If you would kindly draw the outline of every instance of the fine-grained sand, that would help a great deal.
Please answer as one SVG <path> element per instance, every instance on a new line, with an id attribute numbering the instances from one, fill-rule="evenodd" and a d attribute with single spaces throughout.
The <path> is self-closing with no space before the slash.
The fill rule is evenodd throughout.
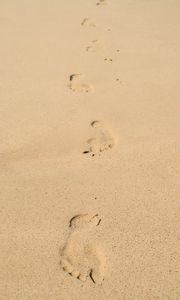
<path id="1" fill-rule="evenodd" d="M 0 300 L 89 300 L 95 299 L 120 300 L 180 300 L 180 0 L 111 0 L 107 1 L 97 0 L 30 0 L 7 0 L 0 3 L 0 273 Z"/>

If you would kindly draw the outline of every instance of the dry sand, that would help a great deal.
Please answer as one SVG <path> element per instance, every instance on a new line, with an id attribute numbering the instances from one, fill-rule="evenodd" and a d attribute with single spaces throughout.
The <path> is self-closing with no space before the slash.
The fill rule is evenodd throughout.
<path id="1" fill-rule="evenodd" d="M 0 132 L 1 136 L 0 155 L 0 300 L 88 300 L 93 299 L 132 300 L 161 299 L 180 300 L 180 294 L 180 25 L 180 0 L 112 0 L 106 1 L 80 0 L 35 0 L 5 0 L 0 2 Z M 101 268 L 105 281 L 94 283 L 89 276 L 85 282 L 78 280 L 64 271 L 60 265 L 61 255 L 68 249 L 76 268 Z M 70 218 L 79 214 L 89 214 L 80 220 L 81 232 L 74 233 L 69 225 Z M 99 215 L 101 223 L 89 231 L 85 224 L 89 216 Z M 91 264 L 88 257 L 91 250 L 95 253 Z M 71 266 L 64 266 L 70 273 Z M 78 226 L 74 218 L 73 225 Z"/>

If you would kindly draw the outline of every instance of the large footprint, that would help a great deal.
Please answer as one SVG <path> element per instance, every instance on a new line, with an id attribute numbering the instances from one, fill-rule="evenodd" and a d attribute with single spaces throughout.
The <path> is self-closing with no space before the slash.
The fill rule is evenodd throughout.
<path id="1" fill-rule="evenodd" d="M 91 125 L 94 130 L 94 137 L 87 140 L 88 148 L 88 149 L 83 152 L 84 154 L 89 153 L 91 153 L 93 156 L 106 150 L 110 149 L 116 144 L 117 140 L 117 138 L 108 127 L 108 126 L 101 121 L 97 120 L 96 120 L 91 123 Z"/>
<path id="2" fill-rule="evenodd" d="M 100 224 L 101 220 L 97 214 L 95 215 L 86 214 L 73 217 L 70 221 L 70 233 L 66 243 L 61 253 L 61 257 L 60 264 L 64 271 L 65 271 L 74 277 L 82 281 L 86 281 L 88 275 L 92 280 L 95 284 L 101 284 L 104 278 L 106 262 L 105 256 L 100 246 L 97 246 L 90 237 L 90 232 Z"/>
<path id="3" fill-rule="evenodd" d="M 89 92 L 93 92 L 94 90 L 93 86 L 91 84 L 87 83 L 82 74 L 71 74 L 69 77 L 69 82 L 68 86 L 72 91 L 77 92 L 84 92 L 88 93 Z"/>

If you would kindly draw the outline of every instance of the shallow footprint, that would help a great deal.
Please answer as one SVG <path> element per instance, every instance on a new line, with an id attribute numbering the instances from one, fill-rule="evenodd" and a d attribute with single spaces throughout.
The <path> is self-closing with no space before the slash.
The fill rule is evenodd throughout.
<path id="1" fill-rule="evenodd" d="M 105 5 L 109 3 L 109 1 L 105 0 L 100 0 L 95 4 L 99 6 L 100 5 Z"/>
<path id="2" fill-rule="evenodd" d="M 91 138 L 87 140 L 88 148 L 87 150 L 83 152 L 84 154 L 89 153 L 91 153 L 93 157 L 94 156 L 97 154 L 109 149 L 113 148 L 113 147 L 117 142 L 117 138 L 113 133 L 108 126 L 101 121 L 97 120 L 96 120 L 92 122 L 91 125 L 94 130 L 94 137 Z"/>
<path id="3" fill-rule="evenodd" d="M 77 92 L 84 92 L 88 93 L 89 92 L 93 92 L 94 90 L 94 89 L 92 85 L 87 83 L 82 74 L 71 74 L 69 77 L 69 82 L 68 86 L 72 91 Z"/>
<path id="4" fill-rule="evenodd" d="M 98 215 L 83 214 L 73 217 L 70 221 L 69 225 L 70 229 L 70 233 L 66 243 L 61 253 L 61 258 L 60 262 L 62 269 L 68 273 L 72 276 L 80 280 L 85 282 L 89 275 L 93 282 L 97 284 L 101 284 L 104 278 L 106 264 L 106 260 L 105 256 L 101 247 L 95 244 L 91 236 L 91 232 L 100 224 L 101 220 Z"/>
<path id="5" fill-rule="evenodd" d="M 88 44 L 90 45 L 86 47 L 86 51 L 89 52 L 96 52 L 104 50 L 104 46 L 97 40 L 92 40 L 90 44 Z"/>
<path id="6" fill-rule="evenodd" d="M 96 25 L 92 20 L 88 18 L 84 18 L 82 22 L 81 21 L 81 26 L 95 27 L 96 27 Z"/>

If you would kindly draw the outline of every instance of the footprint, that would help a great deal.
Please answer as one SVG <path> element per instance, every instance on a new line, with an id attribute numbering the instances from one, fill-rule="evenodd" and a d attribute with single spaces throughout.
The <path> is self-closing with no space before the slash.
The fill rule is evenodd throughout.
<path id="1" fill-rule="evenodd" d="M 87 150 L 83 152 L 84 154 L 89 153 L 91 153 L 93 157 L 94 156 L 99 153 L 112 148 L 116 143 L 117 142 L 117 138 L 111 131 L 102 121 L 96 120 L 92 122 L 91 125 L 94 130 L 95 135 L 94 137 L 87 140 L 88 148 Z"/>
<path id="2" fill-rule="evenodd" d="M 92 40 L 90 45 L 86 47 L 86 51 L 88 52 L 92 51 L 90 52 L 96 52 L 100 50 L 103 50 L 104 47 L 103 46 L 98 40 Z"/>
<path id="3" fill-rule="evenodd" d="M 92 20 L 88 18 L 84 18 L 82 22 L 81 21 L 81 26 L 95 27 L 96 27 L 96 25 Z"/>
<path id="4" fill-rule="evenodd" d="M 108 51 L 107 50 L 104 58 L 104 61 L 109 62 L 113 62 L 113 61 L 118 59 L 118 54 L 116 54 L 120 52 L 120 49 L 117 49 L 112 52 Z"/>
<path id="5" fill-rule="evenodd" d="M 83 214 L 73 217 L 70 221 L 69 225 L 70 229 L 70 233 L 66 243 L 61 253 L 61 257 L 60 264 L 64 271 L 65 271 L 74 277 L 80 280 L 85 282 L 88 277 L 89 276 L 95 284 L 101 284 L 104 278 L 105 272 L 106 263 L 106 259 L 102 249 L 99 245 L 96 245 L 94 241 L 91 237 L 91 232 L 100 224 L 101 220 L 98 215 Z"/>
<path id="6" fill-rule="evenodd" d="M 69 82 L 68 86 L 72 91 L 77 92 L 84 92 L 88 93 L 89 92 L 93 92 L 94 90 L 92 85 L 87 83 L 86 82 L 83 75 L 79 74 L 71 74 L 69 77 Z"/>
<path id="7" fill-rule="evenodd" d="M 107 0 L 100 0 L 95 4 L 99 6 L 100 5 L 105 5 L 109 3 Z"/>
<path id="8" fill-rule="evenodd" d="M 114 60 L 111 58 L 104 58 L 104 61 L 111 62 Z"/>

